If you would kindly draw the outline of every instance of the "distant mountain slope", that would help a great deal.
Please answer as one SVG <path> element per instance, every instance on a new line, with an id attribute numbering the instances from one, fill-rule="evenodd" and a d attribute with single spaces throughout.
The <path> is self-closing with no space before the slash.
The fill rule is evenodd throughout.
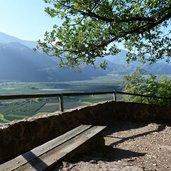
<path id="1" fill-rule="evenodd" d="M 10 43 L 8 44 L 0 45 L 0 80 L 9 80 L 28 81 L 41 81 L 46 80 L 47 82 L 48 74 L 48 73 L 40 71 L 40 69 L 48 66 L 49 65 L 53 65 L 53 63 L 40 54 L 36 54 L 31 50 L 29 48 L 22 45 L 18 43 Z"/>
<path id="2" fill-rule="evenodd" d="M 121 52 L 120 52 L 116 55 L 115 56 L 111 55 L 106 56 L 105 59 L 113 63 L 121 65 L 127 65 L 126 58 L 127 51 L 125 50 L 121 50 Z"/>
<path id="3" fill-rule="evenodd" d="M 56 67 L 57 63 L 57 59 L 56 61 L 52 60 L 52 58 L 46 55 L 40 53 L 36 51 L 36 52 L 20 43 L 12 42 L 13 43 L 4 44 L 0 44 L 0 80 L 7 80 L 28 81 L 66 81 L 81 80 L 92 79 L 93 77 L 105 75 L 107 71 L 99 70 L 101 69 L 96 69 L 91 66 L 84 66 L 83 65 L 81 73 L 77 73 L 73 70 L 69 69 L 61 69 Z"/>
<path id="4" fill-rule="evenodd" d="M 30 48 L 32 48 L 36 47 L 37 43 L 38 42 L 30 41 L 22 40 L 13 36 L 8 35 L 4 33 L 0 32 L 0 43 L 5 44 L 13 42 L 17 42 L 22 44 Z"/>
<path id="5" fill-rule="evenodd" d="M 117 63 L 117 69 L 116 67 L 113 71 L 113 73 L 122 74 L 129 74 L 133 72 L 134 72 L 137 67 L 140 67 L 145 70 L 147 74 L 156 74 L 158 75 L 171 74 L 171 64 L 169 63 L 164 62 L 164 60 L 153 64 L 146 63 L 144 64 L 141 63 L 136 61 L 129 64 L 126 63 L 126 55 L 127 51 L 125 50 L 123 50 L 115 56 L 110 55 L 104 58 L 106 59 L 112 63 L 116 65 Z"/>
<path id="6" fill-rule="evenodd" d="M 108 65 L 106 70 L 102 70 L 92 66 L 88 65 L 81 65 L 81 72 L 79 73 L 74 72 L 74 70 L 70 69 L 63 69 L 57 68 L 58 59 L 53 58 L 41 53 L 37 51 L 35 52 L 32 48 L 36 46 L 36 42 L 28 41 L 21 40 L 15 37 L 2 33 L 0 33 L 0 80 L 5 80 L 28 81 L 65 81 L 88 80 L 98 76 L 104 76 L 110 74 L 117 74 L 126 75 L 132 73 L 136 67 L 140 66 L 146 70 L 149 75 L 149 73 L 156 74 L 171 74 L 171 65 L 164 63 L 157 63 L 152 65 L 146 64 L 141 64 L 137 62 L 128 65 L 126 62 L 126 55 L 127 51 L 123 50 L 115 56 L 111 56 L 105 57 L 106 61 L 107 61 Z M 96 62 L 97 66 L 105 59 L 98 58 Z"/>
<path id="7" fill-rule="evenodd" d="M 166 63 L 157 63 L 155 64 L 149 65 L 145 65 L 144 68 L 147 73 L 150 74 L 165 75 L 170 75 L 171 73 L 171 65 Z"/>

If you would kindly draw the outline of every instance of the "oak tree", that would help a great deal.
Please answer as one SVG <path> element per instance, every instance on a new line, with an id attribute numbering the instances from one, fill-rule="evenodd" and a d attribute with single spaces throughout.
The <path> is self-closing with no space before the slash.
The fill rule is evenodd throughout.
<path id="1" fill-rule="evenodd" d="M 49 7 L 45 8 L 45 12 L 51 16 L 60 19 L 62 23 L 61 25 L 56 24 L 51 31 L 45 33 L 44 40 L 39 40 L 39 45 L 43 50 L 46 53 L 53 56 L 57 56 L 60 60 L 60 66 L 67 66 L 71 67 L 78 66 L 83 63 L 90 64 L 94 64 L 97 57 L 103 57 L 110 54 L 116 55 L 120 49 L 118 44 L 122 43 L 128 51 L 127 56 L 127 61 L 138 60 L 142 62 L 156 62 L 157 60 L 165 58 L 167 62 L 170 61 L 171 51 L 171 0 L 43 0 L 47 3 L 49 3 Z M 100 67 L 105 67 L 107 63 L 103 62 Z"/>

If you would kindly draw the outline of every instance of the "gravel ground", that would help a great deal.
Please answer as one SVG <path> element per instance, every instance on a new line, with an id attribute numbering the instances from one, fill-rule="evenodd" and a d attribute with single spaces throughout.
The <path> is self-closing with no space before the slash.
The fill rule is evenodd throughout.
<path id="1" fill-rule="evenodd" d="M 65 161 L 57 168 L 54 170 L 63 171 L 171 171 L 171 126 L 166 125 L 162 124 L 152 123 L 146 123 L 124 122 L 118 122 L 113 124 L 113 126 L 108 127 L 104 133 L 105 145 L 104 149 L 96 149 L 85 154 L 76 157 L 69 161 L 65 162 Z"/>

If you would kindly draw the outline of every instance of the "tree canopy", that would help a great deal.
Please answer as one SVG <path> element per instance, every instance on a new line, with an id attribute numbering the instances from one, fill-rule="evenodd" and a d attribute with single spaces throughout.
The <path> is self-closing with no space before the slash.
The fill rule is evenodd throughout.
<path id="1" fill-rule="evenodd" d="M 163 97 L 171 97 L 171 81 L 169 77 L 165 76 L 163 76 L 159 78 L 157 76 L 151 75 L 145 76 L 144 70 L 138 68 L 132 75 L 126 76 L 125 75 L 124 90 L 126 92 L 133 93 L 137 94 L 154 96 Z M 169 105 L 170 105 L 171 102 L 169 100 L 165 99 L 158 99 L 146 97 L 136 96 L 125 96 L 124 100 L 128 101 L 145 103 L 150 104 Z"/>
<path id="2" fill-rule="evenodd" d="M 45 12 L 49 14 L 52 17 L 56 17 L 61 19 L 62 23 L 61 25 L 55 25 L 51 31 L 45 33 L 44 40 L 39 40 L 39 45 L 43 50 L 46 53 L 50 55 L 59 57 L 60 61 L 61 61 L 60 66 L 67 66 L 71 67 L 78 66 L 83 63 L 90 64 L 94 64 L 97 57 L 103 57 L 110 54 L 116 55 L 119 51 L 118 43 L 122 43 L 128 51 L 127 56 L 127 61 L 138 60 L 142 62 L 156 62 L 157 60 L 165 58 L 167 62 L 170 61 L 171 51 L 171 0 L 98 0 L 43 0 L 47 3 L 49 3 L 49 7 L 45 8 Z M 100 67 L 105 67 L 106 63 L 104 62 Z"/>

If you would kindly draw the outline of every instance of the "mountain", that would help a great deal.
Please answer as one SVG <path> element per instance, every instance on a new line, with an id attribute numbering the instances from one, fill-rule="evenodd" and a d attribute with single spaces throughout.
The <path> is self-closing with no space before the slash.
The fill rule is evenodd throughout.
<path id="1" fill-rule="evenodd" d="M 114 66 L 114 71 L 113 69 L 112 73 L 121 74 L 129 74 L 135 71 L 138 66 L 146 71 L 146 74 L 166 75 L 170 75 L 171 73 L 171 64 L 166 62 L 163 61 L 165 60 L 159 61 L 153 64 L 147 63 L 143 64 L 137 61 L 133 62 L 129 64 L 126 61 L 126 56 L 127 52 L 126 50 L 122 50 L 121 52 L 114 56 L 110 55 L 104 58 L 107 60 L 116 65 L 117 64 L 116 69 Z"/>
<path id="2" fill-rule="evenodd" d="M 111 55 L 106 56 L 105 59 L 113 63 L 121 65 L 127 65 L 126 58 L 127 51 L 122 49 L 121 52 L 120 52 L 116 55 L 115 56 Z"/>
<path id="3" fill-rule="evenodd" d="M 0 32 L 0 43 L 5 44 L 13 42 L 16 42 L 24 45 L 32 49 L 33 48 L 35 48 L 37 44 L 37 42 L 32 41 L 22 40 L 13 36 L 8 35 L 4 33 Z"/>
<path id="4" fill-rule="evenodd" d="M 144 65 L 144 70 L 147 71 L 145 72 L 149 74 L 164 75 L 171 75 L 171 65 L 167 63 L 154 63 L 156 64 L 149 65 L 145 64 L 147 65 Z"/>
<path id="5" fill-rule="evenodd" d="M 10 43 L 8 44 L 1 44 L 0 47 L 0 80 L 8 80 L 27 81 L 43 81 L 44 79 L 47 80 L 48 74 L 45 72 L 40 72 L 41 67 L 45 67 L 49 65 L 47 64 L 51 64 L 51 61 L 50 61 L 45 58 L 41 61 L 45 61 L 44 65 L 42 62 L 39 65 L 38 63 L 40 60 L 41 54 L 35 54 L 27 47 L 18 43 Z"/>
<path id="6" fill-rule="evenodd" d="M 158 63 L 150 65 L 148 64 L 143 64 L 136 62 L 132 63 L 128 65 L 126 62 L 126 55 L 127 51 L 123 50 L 115 56 L 108 56 L 103 59 L 99 58 L 96 61 L 96 66 L 98 66 L 104 59 L 107 61 L 108 65 L 106 70 L 99 69 L 96 67 L 90 65 L 81 65 L 81 70 L 80 74 L 71 69 L 66 68 L 62 69 L 57 67 L 58 59 L 48 56 L 37 51 L 33 51 L 33 47 L 36 47 L 36 42 L 21 40 L 15 37 L 2 33 L 0 33 L 0 80 L 26 81 L 44 82 L 51 81 L 68 81 L 85 80 L 89 80 L 94 78 L 98 76 L 105 76 L 109 74 L 115 74 L 126 75 L 134 72 L 136 67 L 140 66 L 146 70 L 147 74 L 171 74 L 171 65 L 164 63 Z"/>
<path id="7" fill-rule="evenodd" d="M 14 37 L 1 33 L 0 36 L 0 80 L 4 80 L 27 81 L 35 81 L 35 82 L 39 81 L 43 82 L 48 81 L 69 81 L 84 80 L 88 80 L 98 76 L 102 76 L 107 74 L 108 70 L 104 71 L 90 66 L 83 65 L 81 68 L 81 72 L 79 73 L 75 72 L 74 70 L 65 68 L 65 69 L 58 68 L 57 65 L 58 60 L 55 60 L 51 57 L 43 54 L 37 51 L 36 52 L 31 49 L 29 45 L 30 41 L 24 41 Z"/>

